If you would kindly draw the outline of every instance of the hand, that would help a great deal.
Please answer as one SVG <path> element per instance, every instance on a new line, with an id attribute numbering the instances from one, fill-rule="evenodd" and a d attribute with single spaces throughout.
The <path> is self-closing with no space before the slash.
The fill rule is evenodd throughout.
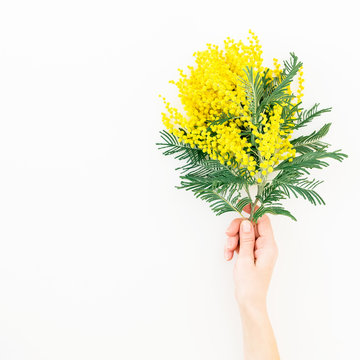
<path id="1" fill-rule="evenodd" d="M 253 225 L 250 221 L 238 218 L 232 221 L 226 232 L 228 236 L 225 246 L 225 251 L 224 256 L 227 261 L 232 260 L 235 250 L 239 254 L 234 267 L 235 292 L 237 301 L 241 310 L 257 310 L 266 311 L 266 298 L 274 266 L 277 258 L 278 250 L 274 238 L 270 220 L 265 214 L 263 217 L 259 219 L 255 229 Z"/>
<path id="2" fill-rule="evenodd" d="M 250 221 L 243 219 L 236 219 L 232 221 L 227 231 L 228 238 L 225 245 L 225 257 L 228 261 L 232 259 L 236 250 L 239 254 L 234 267 L 235 292 L 241 315 L 243 330 L 244 360 L 279 360 L 280 357 L 275 338 L 266 308 L 266 301 L 267 293 L 278 252 L 274 238 L 270 221 L 266 215 L 257 221 L 255 228 Z"/>

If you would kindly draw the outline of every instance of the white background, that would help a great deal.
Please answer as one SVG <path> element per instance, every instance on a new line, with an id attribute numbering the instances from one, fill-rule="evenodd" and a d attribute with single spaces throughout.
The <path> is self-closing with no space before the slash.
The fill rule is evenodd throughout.
<path id="1" fill-rule="evenodd" d="M 269 309 L 283 359 L 360 359 L 358 332 L 360 317 L 359 303 L 360 247 L 358 224 L 359 140 L 359 47 L 357 35 L 359 23 L 354 1 L 277 2 L 273 1 L 137 1 L 6 1 L 1 1 L 0 12 L 0 360 L 143 359 L 242 359 L 240 320 L 233 295 L 232 265 L 223 260 L 224 231 L 234 214 L 215 217 L 206 204 L 187 193 L 174 189 L 179 180 L 174 159 L 163 157 L 154 145 L 162 127 L 160 114 L 164 108 L 157 94 L 162 93 L 175 100 L 176 93 L 168 81 L 177 77 L 177 69 L 192 63 L 194 50 L 204 49 L 206 43 L 220 43 L 225 37 L 246 38 L 249 27 L 259 35 L 267 64 L 274 56 L 283 61 L 292 50 L 304 61 L 306 95 L 304 100 L 307 107 L 318 101 L 325 107 L 333 106 L 333 112 L 316 121 L 315 128 L 327 121 L 334 122 L 327 140 L 351 156 L 343 164 L 335 163 L 319 175 L 326 182 L 319 188 L 327 203 L 327 207 L 314 207 L 301 200 L 291 200 L 288 205 L 299 219 L 296 223 L 281 217 L 272 217 L 280 254 L 269 296 Z"/>

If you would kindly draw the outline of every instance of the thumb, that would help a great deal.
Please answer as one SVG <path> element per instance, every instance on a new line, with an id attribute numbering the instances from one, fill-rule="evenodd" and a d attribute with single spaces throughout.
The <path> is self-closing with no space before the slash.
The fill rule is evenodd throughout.
<path id="1" fill-rule="evenodd" d="M 255 233 L 254 228 L 251 222 L 247 220 L 245 220 L 241 222 L 239 237 L 240 237 L 240 241 L 239 258 L 246 258 L 251 260 L 254 261 L 254 255 L 255 237 Z"/>

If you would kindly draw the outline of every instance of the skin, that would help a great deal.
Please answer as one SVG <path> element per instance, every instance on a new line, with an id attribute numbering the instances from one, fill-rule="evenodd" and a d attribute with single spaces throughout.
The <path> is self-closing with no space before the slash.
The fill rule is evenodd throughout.
<path id="1" fill-rule="evenodd" d="M 275 242 L 270 220 L 266 215 L 259 219 L 255 227 L 250 221 L 238 218 L 232 221 L 226 232 L 228 237 L 225 244 L 224 255 L 227 261 L 234 259 L 234 253 L 238 252 L 234 267 L 235 294 L 241 316 L 243 331 L 244 355 L 244 360 L 276 360 L 280 359 L 276 341 L 268 315 L 266 303 L 267 294 L 274 267 L 276 262 L 278 250 Z M 245 208 L 245 211 L 249 212 L 250 208 Z"/>

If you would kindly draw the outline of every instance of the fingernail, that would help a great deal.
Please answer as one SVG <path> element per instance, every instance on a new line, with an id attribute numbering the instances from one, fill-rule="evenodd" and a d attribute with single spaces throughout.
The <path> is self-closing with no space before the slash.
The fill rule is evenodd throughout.
<path id="1" fill-rule="evenodd" d="M 242 231 L 245 233 L 250 233 L 251 231 L 251 227 L 252 227 L 251 223 L 247 220 L 245 220 L 241 223 Z"/>

